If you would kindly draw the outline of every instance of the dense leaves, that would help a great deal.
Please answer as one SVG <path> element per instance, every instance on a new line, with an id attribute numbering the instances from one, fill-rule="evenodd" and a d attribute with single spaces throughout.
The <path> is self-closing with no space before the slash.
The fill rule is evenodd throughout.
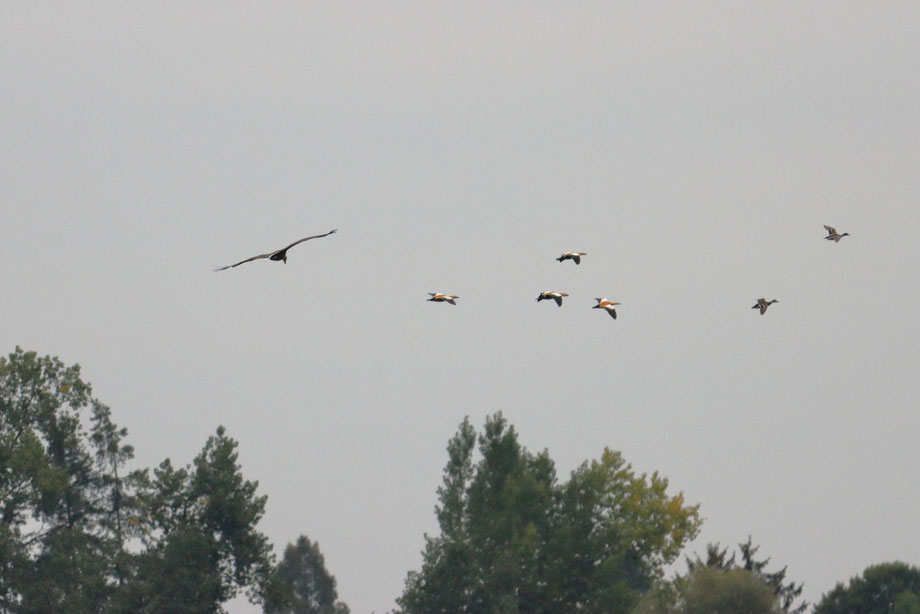
<path id="1" fill-rule="evenodd" d="M 686 557 L 688 572 L 683 575 L 677 574 L 670 581 L 660 581 L 642 600 L 635 614 L 723 614 L 736 612 L 774 614 L 801 614 L 807 607 L 806 601 L 796 605 L 795 601 L 801 594 L 803 587 L 792 582 L 785 584 L 786 567 L 772 573 L 765 570 L 771 559 L 757 560 L 755 555 L 759 549 L 749 537 L 747 542 L 739 544 L 740 563 L 734 553 L 729 557 L 727 548 L 721 548 L 718 543 L 708 545 L 706 559 Z"/>
<path id="2" fill-rule="evenodd" d="M 893 562 L 870 566 L 865 569 L 862 575 L 851 579 L 847 585 L 839 584 L 831 591 L 823 596 L 815 609 L 815 614 L 920 614 L 920 568 L 911 566 L 901 562 Z"/>
<path id="3" fill-rule="evenodd" d="M 302 536 L 287 548 L 276 567 L 267 538 L 257 530 L 267 499 L 257 494 L 258 484 L 242 477 L 236 442 L 220 426 L 191 463 L 181 466 L 166 459 L 152 470 L 131 468 L 135 450 L 127 442 L 127 430 L 114 424 L 110 409 L 92 396 L 91 386 L 80 378 L 80 367 L 18 349 L 0 361 L 0 613 L 67 613 L 216 614 L 243 590 L 269 614 L 348 614 L 317 544 Z M 499 413 L 489 417 L 479 434 L 466 418 L 447 445 L 447 460 L 435 510 L 441 533 L 426 537 L 421 570 L 410 572 L 398 603 L 403 614 L 555 613 L 559 612 L 661 614 L 803 614 L 808 604 L 800 602 L 803 586 L 786 580 L 786 567 L 768 572 L 769 558 L 758 561 L 751 538 L 731 555 L 717 544 L 709 544 L 705 558 L 687 559 L 688 572 L 665 582 L 662 571 L 700 531 L 699 506 L 686 504 L 682 494 L 668 494 L 668 481 L 657 474 L 636 474 L 618 452 L 607 449 L 560 481 L 548 452 L 532 453 L 520 444 L 515 429 Z M 814 614 L 920 614 L 920 569 L 900 562 L 875 565 L 823 596 Z"/>
<path id="4" fill-rule="evenodd" d="M 266 614 L 348 614 L 349 608 L 343 602 L 337 602 L 336 580 L 326 569 L 324 558 L 319 549 L 318 543 L 312 542 L 302 534 L 295 543 L 287 546 L 282 559 L 277 566 L 274 581 L 274 588 L 263 609 Z"/>
<path id="5" fill-rule="evenodd" d="M 448 460 L 436 510 L 442 533 L 436 537 L 427 536 L 422 570 L 410 573 L 398 603 L 406 614 L 445 612 L 625 612 L 661 573 L 662 566 L 676 559 L 684 543 L 697 533 L 700 522 L 696 506 L 686 506 L 681 494 L 667 495 L 667 480 L 657 475 L 636 475 L 617 452 L 605 450 L 600 460 L 582 464 L 564 484 L 557 481 L 554 464 L 545 451 L 534 455 L 520 445 L 515 431 L 499 413 L 488 419 L 479 437 L 466 419 L 448 445 Z M 473 457 L 477 441 L 481 458 L 474 464 Z"/>
<path id="6" fill-rule="evenodd" d="M 728 569 L 709 566 L 699 566 L 682 579 L 681 583 L 664 586 L 646 596 L 636 610 L 636 614 L 778 614 L 783 612 L 774 591 L 751 571 L 737 568 Z"/>
<path id="7" fill-rule="evenodd" d="M 741 556 L 740 563 L 736 562 L 736 554 L 727 557 L 728 548 L 720 549 L 719 543 L 707 545 L 707 558 L 704 562 L 698 555 L 694 559 L 686 558 L 688 569 L 691 573 L 702 567 L 709 567 L 725 571 L 736 570 L 743 570 L 749 572 L 758 580 L 772 589 L 782 610 L 789 614 L 801 614 L 808 606 L 808 602 L 794 603 L 802 595 L 803 585 L 792 582 L 785 584 L 787 566 L 773 572 L 768 572 L 766 568 L 770 561 L 769 557 L 760 561 L 754 558 L 760 547 L 755 546 L 749 536 L 747 541 L 738 545 Z"/>
<path id="8" fill-rule="evenodd" d="M 257 484 L 243 479 L 237 460 L 236 444 L 220 427 L 191 465 L 177 470 L 167 458 L 154 472 L 127 469 L 134 449 L 125 443 L 127 431 L 112 422 L 110 409 L 92 397 L 91 387 L 80 379 L 80 367 L 18 349 L 0 362 L 0 612 L 116 612 L 221 612 L 221 605 L 246 586 L 257 598 L 271 570 L 270 548 L 265 537 L 255 529 L 264 511 L 265 498 L 256 496 Z"/>

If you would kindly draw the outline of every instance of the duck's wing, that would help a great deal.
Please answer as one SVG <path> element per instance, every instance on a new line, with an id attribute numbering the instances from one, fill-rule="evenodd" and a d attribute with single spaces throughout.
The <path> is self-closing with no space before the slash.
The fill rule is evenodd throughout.
<path id="1" fill-rule="evenodd" d="M 337 232 L 337 229 L 334 229 L 329 232 L 322 234 L 306 237 L 296 241 L 281 250 L 277 250 L 275 253 L 288 250 L 294 246 L 300 243 L 313 239 L 325 237 Z"/>
<path id="2" fill-rule="evenodd" d="M 215 272 L 224 270 L 238 266 L 245 263 L 253 261 L 259 259 L 267 258 L 273 255 L 278 252 L 272 252 L 263 254 L 251 257 L 234 264 L 214 269 Z"/>
<path id="3" fill-rule="evenodd" d="M 824 225 L 824 227 L 828 232 L 829 235 L 833 235 L 837 234 L 837 232 L 835 228 L 827 225 Z"/>
<path id="4" fill-rule="evenodd" d="M 552 297 L 554 299 L 558 306 L 562 307 L 562 296 L 557 296 L 559 295 Z"/>
<path id="5" fill-rule="evenodd" d="M 609 314 L 610 314 L 613 319 L 617 319 L 617 316 L 616 311 L 614 308 L 610 308 L 608 309 L 607 310 Z"/>

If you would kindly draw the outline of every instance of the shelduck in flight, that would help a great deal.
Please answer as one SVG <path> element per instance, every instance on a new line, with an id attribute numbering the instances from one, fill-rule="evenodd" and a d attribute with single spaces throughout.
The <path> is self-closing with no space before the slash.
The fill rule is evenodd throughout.
<path id="1" fill-rule="evenodd" d="M 456 306 L 455 300 L 460 297 L 455 295 L 450 295 L 439 293 L 428 293 L 432 298 L 428 299 L 428 301 L 439 302 L 446 302 Z"/>
<path id="2" fill-rule="evenodd" d="M 579 263 L 580 265 L 581 257 L 587 254 L 584 252 L 566 252 L 556 259 L 560 263 L 566 260 L 573 260 L 577 266 Z"/>
<path id="3" fill-rule="evenodd" d="M 550 299 L 555 300 L 558 306 L 562 307 L 562 298 L 568 296 L 568 294 L 564 292 L 550 291 L 545 291 L 540 293 L 536 300 L 538 302 L 545 299 L 549 300 Z"/>
<path id="4" fill-rule="evenodd" d="M 622 303 L 609 301 L 605 298 L 596 298 L 597 304 L 592 308 L 597 308 L 606 310 L 610 314 L 613 319 L 616 319 L 617 317 L 615 306 L 619 305 Z"/>

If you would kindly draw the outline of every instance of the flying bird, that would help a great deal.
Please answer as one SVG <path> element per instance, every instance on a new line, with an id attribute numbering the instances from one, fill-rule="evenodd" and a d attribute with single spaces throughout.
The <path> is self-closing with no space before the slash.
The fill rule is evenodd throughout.
<path id="1" fill-rule="evenodd" d="M 460 297 L 455 295 L 450 295 L 439 293 L 433 293 L 429 292 L 428 294 L 433 298 L 428 299 L 428 301 L 439 302 L 446 302 L 456 306 L 455 300 Z"/>
<path id="2" fill-rule="evenodd" d="M 337 232 L 336 228 L 327 233 L 306 237 L 292 243 L 286 247 L 275 251 L 251 257 L 241 261 L 235 264 L 229 265 L 215 269 L 215 271 L 220 271 L 235 267 L 245 263 L 260 259 L 268 258 L 273 261 L 283 261 L 286 265 L 287 259 L 287 251 L 300 243 L 313 239 L 325 237 Z"/>
<path id="3" fill-rule="evenodd" d="M 841 238 L 845 236 L 849 236 L 848 232 L 841 234 L 838 233 L 835 228 L 824 224 L 824 228 L 828 231 L 828 236 L 824 237 L 827 240 L 831 240 L 835 242 L 839 242 Z"/>
<path id="4" fill-rule="evenodd" d="M 540 293 L 540 294 L 536 299 L 538 302 L 545 299 L 549 300 L 550 299 L 555 300 L 558 306 L 562 307 L 562 297 L 568 296 L 568 294 L 564 292 L 550 291 L 545 291 Z"/>
<path id="5" fill-rule="evenodd" d="M 778 303 L 779 301 L 775 299 L 768 301 L 764 298 L 759 298 L 754 306 L 752 306 L 752 309 L 759 309 L 761 315 L 764 315 L 770 305 L 774 303 Z"/>
<path id="6" fill-rule="evenodd" d="M 584 252 L 565 252 L 559 257 L 555 259 L 561 263 L 566 260 L 573 260 L 577 266 L 579 263 L 580 265 L 581 257 L 587 254 Z"/>
<path id="7" fill-rule="evenodd" d="M 596 298 L 597 304 L 592 308 L 598 308 L 606 310 L 610 314 L 613 319 L 617 318 L 615 307 L 616 305 L 620 305 L 622 303 L 609 301 L 605 298 Z"/>

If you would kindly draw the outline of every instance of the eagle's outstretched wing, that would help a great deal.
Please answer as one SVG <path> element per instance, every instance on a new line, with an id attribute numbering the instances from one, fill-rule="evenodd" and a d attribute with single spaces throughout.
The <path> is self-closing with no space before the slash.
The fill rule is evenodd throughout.
<path id="1" fill-rule="evenodd" d="M 259 259 L 270 258 L 278 254 L 282 254 L 294 246 L 305 241 L 312 239 L 326 237 L 338 231 L 334 229 L 329 232 L 322 234 L 306 237 L 294 242 L 286 247 L 272 252 L 251 257 L 234 264 L 214 269 L 214 271 L 220 271 L 235 267 L 245 263 Z"/>
<path id="2" fill-rule="evenodd" d="M 277 252 L 273 252 L 254 256 L 249 258 L 241 261 L 235 264 L 229 265 L 223 267 L 215 268 L 214 271 L 220 271 L 235 267 L 248 262 L 256 260 L 270 257 Z"/>
<path id="3" fill-rule="evenodd" d="M 294 246 L 305 241 L 317 238 L 325 237 L 337 232 L 337 229 L 334 229 L 326 233 L 307 237 L 296 241 L 281 250 L 277 250 L 275 253 L 288 250 Z"/>

